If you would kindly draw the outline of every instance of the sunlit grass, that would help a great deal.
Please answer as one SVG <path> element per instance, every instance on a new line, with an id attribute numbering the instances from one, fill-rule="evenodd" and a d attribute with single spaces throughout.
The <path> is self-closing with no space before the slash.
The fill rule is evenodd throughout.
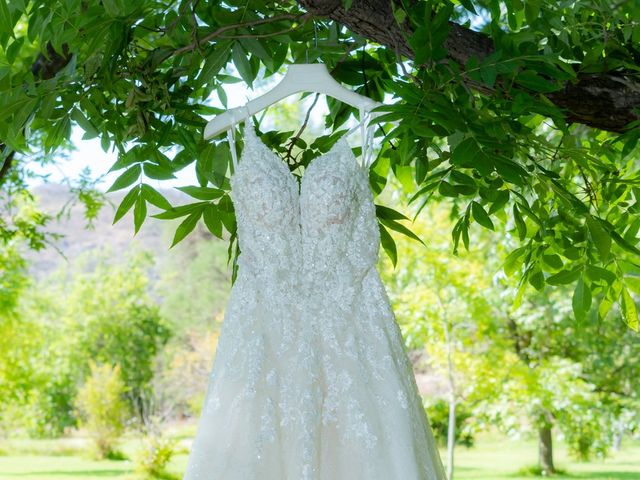
<path id="1" fill-rule="evenodd" d="M 506 439 L 482 439 L 477 448 L 467 449 L 462 448 L 457 451 L 455 478 L 461 480 L 500 480 L 504 479 L 515 480 L 532 479 L 530 475 L 517 474 L 537 464 L 537 449 L 534 441 L 510 441 Z M 552 477 L 560 479 L 601 480 L 636 480 L 640 479 L 640 443 L 628 440 L 619 452 L 612 452 L 611 456 L 604 460 L 594 460 L 587 463 L 574 460 L 569 457 L 565 446 L 556 442 L 554 455 L 556 467 L 568 473 Z"/>
<path id="2" fill-rule="evenodd" d="M 121 448 L 129 460 L 121 461 L 94 461 L 83 454 L 88 450 L 86 440 L 77 438 L 56 441 L 46 440 L 25 440 L 6 442 L 2 445 L 0 460 L 0 479 L 47 480 L 92 480 L 107 479 L 130 480 L 136 479 L 132 459 L 139 444 L 138 440 L 130 438 L 123 441 Z M 471 449 L 458 448 L 456 452 L 456 480 L 527 480 L 533 477 L 518 473 L 536 464 L 536 445 L 534 441 L 513 441 L 503 438 L 497 439 L 489 437 L 478 439 L 478 446 Z M 563 444 L 556 444 L 555 452 L 556 466 L 568 473 L 554 478 L 558 479 L 591 480 L 640 480 L 640 442 L 628 440 L 620 452 L 615 452 L 607 460 L 584 463 L 570 459 Z M 169 468 L 170 473 L 180 479 L 187 460 L 185 440 L 182 453 L 176 455 Z M 177 436 L 184 438 L 181 430 Z"/>

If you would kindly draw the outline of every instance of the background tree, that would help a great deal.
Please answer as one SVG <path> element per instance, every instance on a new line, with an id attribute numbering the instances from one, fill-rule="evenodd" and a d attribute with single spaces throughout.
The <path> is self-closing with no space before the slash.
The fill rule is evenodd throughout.
<path id="1" fill-rule="evenodd" d="M 428 222 L 420 220 L 413 224 L 413 230 L 427 245 L 409 241 L 400 241 L 399 264 L 397 269 L 391 269 L 390 261 L 385 263 L 384 278 L 389 289 L 395 311 L 409 347 L 426 351 L 430 365 L 441 378 L 446 379 L 447 417 L 446 421 L 447 471 L 449 478 L 454 478 L 454 447 L 469 432 L 458 432 L 457 408 L 459 404 L 463 414 L 469 409 L 469 396 L 479 389 L 488 394 L 491 390 L 489 377 L 500 379 L 501 372 L 497 371 L 490 375 L 483 374 L 495 369 L 497 336 L 488 337 L 499 320 L 492 311 L 491 296 L 498 295 L 491 287 L 491 276 L 487 267 L 492 249 L 486 239 L 482 239 L 483 249 L 477 245 L 475 250 L 458 258 L 450 255 L 450 239 L 446 232 L 452 225 L 446 205 L 434 205 L 424 209 Z"/>
<path id="2" fill-rule="evenodd" d="M 118 439 L 123 432 L 127 416 L 127 405 L 124 399 L 125 385 L 121 377 L 119 365 L 113 366 L 106 364 L 99 365 L 90 360 L 89 365 L 90 373 L 85 382 L 79 389 L 75 402 L 75 406 L 79 412 L 80 425 L 88 431 L 94 443 L 95 454 L 98 459 L 119 457 L 116 447 Z"/>
<path id="3" fill-rule="evenodd" d="M 279 71 L 286 62 L 323 61 L 338 80 L 375 99 L 390 103 L 375 132 L 381 145 L 371 174 L 374 191 L 380 192 L 389 173 L 416 190 L 414 200 L 424 204 L 438 197 L 450 198 L 457 221 L 453 228 L 454 251 L 461 240 L 467 248 L 470 231 L 476 228 L 500 229 L 514 222 L 518 240 L 508 265 L 520 276 L 521 294 L 528 283 L 540 291 L 544 285 L 574 284 L 578 317 L 595 308 L 601 317 L 617 302 L 629 327 L 637 331 L 639 321 L 629 286 L 638 276 L 638 182 L 640 5 L 636 2 L 575 1 L 425 0 L 312 0 L 269 2 L 231 0 L 225 3 L 185 0 L 165 4 L 150 0 L 127 2 L 122 0 L 0 1 L 0 139 L 2 147 L 0 175 L 3 191 L 25 191 L 29 162 L 52 162 L 51 153 L 67 144 L 72 124 L 80 125 L 87 138 L 100 137 L 104 149 L 119 152 L 112 170 L 123 171 L 110 190 L 129 189 L 115 217 L 133 208 L 135 232 L 145 220 L 149 203 L 166 210 L 159 218 L 181 218 L 173 244 L 186 237 L 201 219 L 216 237 L 226 230 L 234 241 L 235 223 L 229 193 L 229 149 L 222 135 L 210 143 L 201 140 L 205 120 L 223 110 L 210 104 L 209 98 L 226 107 L 225 84 L 241 80 L 252 86 Z M 334 134 L 305 146 L 304 156 L 295 150 L 283 152 L 293 168 L 301 168 L 333 143 L 353 109 L 329 98 L 326 128 Z M 198 201 L 173 208 L 148 182 L 170 178 L 185 167 L 195 168 L 198 184 L 182 189 Z M 41 222 L 2 223 L 3 239 L 23 230 L 41 232 Z M 293 132 L 273 132 L 263 137 L 278 151 Z M 90 183 L 77 190 L 94 203 L 100 197 Z M 403 230 L 395 218 L 380 216 L 384 228 Z M 382 234 L 387 252 L 395 250 L 391 236 Z M 551 266 L 543 259 L 555 255 L 560 261 Z M 587 271 L 601 272 L 596 281 Z"/>
<path id="4" fill-rule="evenodd" d="M 108 365 L 119 365 L 119 374 L 125 386 L 125 394 L 130 410 L 141 417 L 143 400 L 154 376 L 156 356 L 171 334 L 170 328 L 149 296 L 147 271 L 148 259 L 143 255 L 132 253 L 119 264 L 112 264 L 109 260 L 111 253 L 91 251 L 80 258 L 69 268 L 62 268 L 25 292 L 17 318 L 23 342 L 12 342 L 0 365 L 23 383 L 24 389 L 12 387 L 11 393 L 22 396 L 13 399 L 3 413 L 3 421 L 40 436 L 56 436 L 78 423 L 73 404 L 79 388 L 90 374 L 90 360 Z M 10 326 L 2 324 L 2 338 L 11 333 Z M 16 359 L 13 364 L 7 360 Z"/>
<path id="5" fill-rule="evenodd" d="M 550 474 L 557 472 L 553 452 L 553 438 L 563 439 L 573 455 L 583 460 L 606 455 L 614 443 L 620 424 L 629 433 L 637 428 L 637 411 L 640 399 L 634 378 L 638 374 L 635 360 L 640 343 L 638 336 L 623 333 L 628 328 L 620 321 L 600 320 L 596 311 L 578 321 L 574 320 L 572 292 L 562 287 L 524 293 L 524 301 L 514 307 L 514 299 L 518 294 L 518 284 L 499 270 L 513 240 L 505 239 L 506 246 L 494 244 L 488 231 L 472 232 L 470 252 L 460 252 L 459 257 L 448 255 L 448 235 L 452 223 L 447 206 L 434 203 L 424 208 L 424 218 L 413 223 L 413 229 L 427 245 L 407 239 L 398 239 L 398 265 L 394 270 L 389 259 L 384 262 L 383 274 L 398 320 L 409 348 L 425 351 L 430 366 L 445 382 L 440 394 L 448 404 L 448 458 L 453 458 L 455 414 L 457 408 L 470 413 L 464 424 L 465 433 L 495 428 L 515 436 L 531 434 L 538 438 L 539 462 L 537 473 Z M 403 199 L 383 197 L 387 204 L 400 205 Z M 440 410 L 427 405 L 428 413 L 434 412 L 438 419 Z M 621 315 L 620 311 L 612 310 L 609 317 Z"/>
<path id="6" fill-rule="evenodd" d="M 532 295 L 516 310 L 505 315 L 512 352 L 519 359 L 519 364 L 512 364 L 512 372 L 494 398 L 501 407 L 503 416 L 508 411 L 511 415 L 526 412 L 538 433 L 540 468 L 543 474 L 555 473 L 553 457 L 552 428 L 557 427 L 573 454 L 581 459 L 606 455 L 614 441 L 615 425 L 623 418 L 629 431 L 635 428 L 635 421 L 628 414 L 628 409 L 637 410 L 640 396 L 630 377 L 637 375 L 637 367 L 632 360 L 640 347 L 640 342 L 636 336 L 624 335 L 618 328 L 624 328 L 621 323 L 612 327 L 599 321 L 595 312 L 590 318 L 576 324 L 572 315 L 571 296 L 561 290 Z"/>

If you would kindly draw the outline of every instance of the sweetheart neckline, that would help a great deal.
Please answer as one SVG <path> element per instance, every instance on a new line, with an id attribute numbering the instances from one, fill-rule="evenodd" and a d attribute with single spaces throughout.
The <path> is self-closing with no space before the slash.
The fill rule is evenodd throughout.
<path id="1" fill-rule="evenodd" d="M 243 137 L 243 150 L 240 155 L 238 163 L 234 168 L 234 172 L 230 175 L 230 179 L 234 177 L 237 169 L 244 158 L 247 144 L 248 130 L 253 135 L 257 144 L 274 160 L 280 163 L 284 163 L 279 155 L 272 151 L 261 139 L 256 133 L 253 126 L 245 125 Z M 328 151 L 312 159 L 305 167 L 305 172 L 314 164 L 318 161 L 332 155 L 341 147 L 346 146 L 345 150 L 349 152 L 348 156 L 355 165 L 359 168 L 364 168 L 358 161 L 345 137 L 346 136 L 342 136 L 332 145 Z M 297 181 L 294 174 L 288 167 L 288 165 L 284 164 L 289 178 L 301 187 L 305 182 L 306 174 L 300 177 L 300 182 Z"/>

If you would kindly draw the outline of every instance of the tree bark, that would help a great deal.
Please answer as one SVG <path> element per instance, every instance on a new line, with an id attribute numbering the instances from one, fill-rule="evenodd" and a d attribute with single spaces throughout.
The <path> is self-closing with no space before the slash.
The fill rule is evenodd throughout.
<path id="1" fill-rule="evenodd" d="M 539 465 L 542 474 L 547 475 L 556 473 L 553 458 L 552 433 L 551 428 L 551 424 L 545 422 L 539 429 Z"/>
<path id="2" fill-rule="evenodd" d="M 565 119 L 571 123 L 579 123 L 611 132 L 622 132 L 627 124 L 640 118 L 634 109 L 640 108 L 640 82 L 622 73 L 612 72 L 608 73 L 580 75 L 575 83 L 567 82 L 561 90 L 549 93 L 547 97 L 557 106 L 565 110 Z M 347 11 L 342 0 L 297 0 L 303 7 L 315 15 L 329 18 L 358 34 L 387 47 L 408 58 L 413 58 L 414 54 L 407 41 L 412 33 L 408 25 L 399 25 L 394 19 L 390 0 L 354 0 Z M 470 57 L 475 56 L 481 59 L 492 53 L 494 49 L 492 40 L 482 33 L 471 30 L 451 22 L 448 37 L 444 43 L 449 59 L 463 66 Z"/>

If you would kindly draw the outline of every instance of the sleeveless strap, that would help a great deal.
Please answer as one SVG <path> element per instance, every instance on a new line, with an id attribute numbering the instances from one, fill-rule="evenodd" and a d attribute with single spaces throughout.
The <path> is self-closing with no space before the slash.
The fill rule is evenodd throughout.
<path id="1" fill-rule="evenodd" d="M 374 143 L 374 125 L 370 125 L 372 115 L 370 111 L 366 110 L 362 105 L 359 109 L 360 113 L 360 123 L 362 147 L 361 148 L 362 165 L 368 168 L 372 162 Z"/>
<path id="2" fill-rule="evenodd" d="M 367 136 L 366 134 L 367 140 L 367 151 L 366 168 L 370 167 L 374 160 L 374 150 L 375 124 L 371 123 L 372 117 L 373 114 L 369 111 L 367 113 Z"/>
<path id="3" fill-rule="evenodd" d="M 235 124 L 232 124 L 231 128 L 227 132 L 227 137 L 230 147 L 230 148 L 234 173 L 237 168 L 238 161 L 237 156 L 236 146 L 235 139 Z"/>
<path id="4" fill-rule="evenodd" d="M 367 155 L 367 143 L 366 138 L 367 130 L 365 122 L 366 114 L 365 108 L 361 105 L 359 108 L 360 118 L 361 142 L 361 151 L 362 165 L 366 167 L 367 165 L 366 161 Z"/>
<path id="5" fill-rule="evenodd" d="M 230 147 L 234 171 L 236 170 L 238 163 L 238 159 L 236 147 L 235 136 L 235 130 L 236 124 L 241 122 L 245 120 L 251 116 L 247 103 L 241 108 L 245 108 L 245 116 L 236 121 L 234 114 L 233 121 L 230 127 L 227 131 L 227 137 Z"/>

